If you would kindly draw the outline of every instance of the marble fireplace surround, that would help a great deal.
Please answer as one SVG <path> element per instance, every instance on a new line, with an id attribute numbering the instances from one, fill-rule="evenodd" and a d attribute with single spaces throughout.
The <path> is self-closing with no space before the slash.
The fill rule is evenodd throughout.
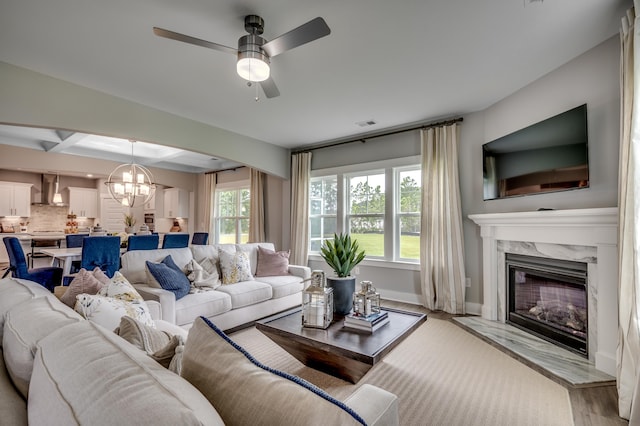
<path id="1" fill-rule="evenodd" d="M 593 363 L 596 369 L 614 376 L 616 372 L 616 358 L 618 311 L 617 293 L 618 265 L 617 243 L 618 231 L 618 208 L 603 208 L 480 214 L 468 215 L 480 227 L 483 244 L 483 295 L 482 318 L 505 323 L 506 313 L 506 288 L 505 253 L 514 253 L 542 257 L 581 261 L 587 263 L 588 275 L 588 339 L 589 361 Z"/>

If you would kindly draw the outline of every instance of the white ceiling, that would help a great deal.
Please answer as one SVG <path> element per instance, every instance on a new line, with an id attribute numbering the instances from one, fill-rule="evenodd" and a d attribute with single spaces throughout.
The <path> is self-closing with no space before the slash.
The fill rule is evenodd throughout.
<path id="1" fill-rule="evenodd" d="M 605 40 L 617 34 L 623 14 L 633 3 L 629 0 L 399 0 L 324 0 L 243 0 L 0 0 L 0 60 L 5 62 L 287 148 L 334 141 L 362 134 L 460 115 L 484 109 Z M 332 30 L 330 35 L 282 54 L 272 59 L 272 76 L 282 94 L 278 98 L 254 100 L 255 90 L 236 74 L 234 57 L 227 54 L 154 36 L 153 25 L 232 47 L 244 33 L 243 20 L 247 14 L 258 14 L 265 19 L 264 37 L 269 40 L 321 15 Z M 356 123 L 372 120 L 377 124 L 363 128 Z M 203 164 L 204 170 L 223 166 Z M 186 161 L 209 161 L 198 156 Z M 7 142 L 0 132 L 0 143 Z"/>

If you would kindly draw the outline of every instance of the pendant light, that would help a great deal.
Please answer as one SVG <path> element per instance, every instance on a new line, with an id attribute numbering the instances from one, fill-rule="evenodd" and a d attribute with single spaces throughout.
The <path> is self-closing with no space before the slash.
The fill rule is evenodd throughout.
<path id="1" fill-rule="evenodd" d="M 57 176 L 55 186 L 55 193 L 54 193 L 52 202 L 55 204 L 62 204 L 62 199 L 61 195 L 59 191 L 59 175 L 57 172 Z"/>
<path id="2" fill-rule="evenodd" d="M 137 201 L 144 203 L 148 202 L 155 193 L 156 185 L 153 180 L 151 172 L 145 167 L 135 163 L 133 148 L 135 141 L 131 140 L 131 163 L 120 165 L 113 170 L 105 183 L 112 198 L 121 204 L 126 207 L 133 207 Z"/>

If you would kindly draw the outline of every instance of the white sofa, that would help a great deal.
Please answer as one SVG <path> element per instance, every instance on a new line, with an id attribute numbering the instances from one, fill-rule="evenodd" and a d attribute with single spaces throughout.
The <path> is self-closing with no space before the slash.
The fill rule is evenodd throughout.
<path id="1" fill-rule="evenodd" d="M 128 251 L 122 255 L 120 272 L 133 284 L 145 300 L 154 300 L 160 303 L 162 312 L 161 319 L 188 329 L 196 318 L 203 315 L 223 330 L 229 330 L 239 326 L 300 305 L 302 300 L 301 292 L 307 284 L 302 281 L 310 277 L 310 268 L 305 266 L 289 265 L 289 275 L 280 276 L 256 277 L 258 246 L 274 251 L 273 243 L 249 243 L 245 244 L 195 245 L 188 248 Z M 212 291 L 187 295 L 177 300 L 172 292 L 159 288 L 152 287 L 148 283 L 145 261 L 161 262 L 167 255 L 171 256 L 176 265 L 182 269 L 193 259 L 200 264 L 206 257 L 217 263 L 219 258 L 219 248 L 228 252 L 243 251 L 249 255 L 251 270 L 254 280 L 241 282 L 231 285 L 223 285 Z"/>
<path id="2" fill-rule="evenodd" d="M 244 372 L 250 367 L 242 354 L 220 340 L 217 345 L 207 346 L 215 336 L 200 318 L 191 331 L 205 334 L 202 338 L 189 332 L 184 350 L 183 369 L 191 370 L 191 374 L 176 374 L 163 367 L 143 351 L 111 331 L 80 316 L 37 283 L 25 280 L 7 278 L 0 281 L 0 424 L 40 426 L 153 424 L 158 425 L 217 425 L 230 424 L 237 423 L 235 416 L 247 412 L 233 409 L 222 381 L 203 380 L 199 373 L 201 365 L 207 365 L 209 375 L 217 371 L 229 380 L 244 381 L 255 374 L 241 374 L 239 368 L 228 368 L 228 363 L 234 356 L 236 364 L 241 363 Z M 282 377 L 264 376 L 270 372 L 257 372 L 275 392 L 251 392 L 252 386 L 244 386 L 245 391 L 239 393 L 238 403 L 252 407 L 268 404 L 268 398 L 282 396 L 283 389 L 294 387 L 293 392 L 300 395 L 286 399 L 296 406 L 294 410 L 267 410 L 256 414 L 252 424 L 291 424 L 289 414 L 293 411 L 305 420 L 307 411 L 317 410 L 315 419 L 296 424 L 328 424 L 321 419 L 339 418 L 347 420 L 331 424 L 358 424 L 353 417 L 345 416 L 345 410 L 309 395 L 309 391 L 289 383 L 283 385 Z M 397 397 L 372 385 L 362 385 L 343 403 L 371 425 L 398 425 Z M 224 396 L 224 404 L 219 406 L 213 396 L 217 392 Z M 190 362 L 188 358 L 197 360 L 212 355 L 202 364 Z M 183 329 L 172 325 L 177 332 L 187 333 Z M 316 406 L 323 406 L 326 411 L 318 411 Z M 234 390 L 237 394 L 242 385 L 237 385 Z M 227 352 L 211 353 L 219 349 Z"/>

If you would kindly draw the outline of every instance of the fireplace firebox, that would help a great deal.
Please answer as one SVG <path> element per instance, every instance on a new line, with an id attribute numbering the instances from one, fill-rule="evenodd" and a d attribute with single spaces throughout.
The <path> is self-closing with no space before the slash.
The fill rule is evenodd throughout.
<path id="1" fill-rule="evenodd" d="M 507 322 L 551 342 L 588 358 L 587 264 L 582 262 L 538 257 L 506 253 L 506 262 L 508 286 L 507 298 Z"/>

